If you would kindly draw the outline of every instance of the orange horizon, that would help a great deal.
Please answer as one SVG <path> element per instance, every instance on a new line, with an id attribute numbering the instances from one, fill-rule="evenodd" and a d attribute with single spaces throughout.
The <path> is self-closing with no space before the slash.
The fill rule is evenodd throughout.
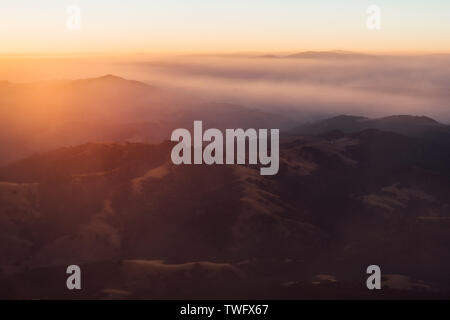
<path id="1" fill-rule="evenodd" d="M 11 58 L 83 58 L 120 57 L 124 58 L 128 57 L 132 58 L 141 56 L 166 57 L 207 56 L 235 56 L 274 55 L 287 55 L 305 52 L 337 52 L 339 51 L 360 54 L 375 55 L 408 56 L 435 55 L 450 55 L 450 50 L 382 50 L 384 51 L 376 50 L 367 51 L 361 50 L 329 49 L 322 50 L 320 49 L 300 49 L 296 50 L 276 51 L 267 50 L 243 51 L 234 50 L 212 51 L 205 50 L 203 51 L 191 51 L 187 50 L 175 51 L 96 51 L 51 52 L 49 51 L 9 52 L 0 53 L 0 59 Z"/>

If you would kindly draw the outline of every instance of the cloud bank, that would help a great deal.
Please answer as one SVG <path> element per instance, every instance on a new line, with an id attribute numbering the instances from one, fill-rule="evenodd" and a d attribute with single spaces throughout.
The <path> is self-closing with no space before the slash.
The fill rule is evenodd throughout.
<path id="1" fill-rule="evenodd" d="M 147 62 L 146 61 L 120 65 L 135 77 L 156 85 L 175 88 L 186 91 L 206 100 L 223 101 L 242 104 L 271 111 L 289 112 L 295 117 L 304 118 L 317 117 L 345 113 L 368 116 L 381 116 L 399 114 L 427 115 L 445 122 L 450 121 L 450 87 L 450 71 L 447 67 L 450 61 L 450 56 L 436 56 L 378 56 L 356 57 L 352 59 L 298 59 L 258 57 L 183 57 Z"/>

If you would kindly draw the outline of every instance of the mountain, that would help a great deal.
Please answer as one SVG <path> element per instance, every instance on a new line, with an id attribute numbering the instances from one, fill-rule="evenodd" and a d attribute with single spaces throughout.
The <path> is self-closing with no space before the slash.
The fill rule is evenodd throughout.
<path id="1" fill-rule="evenodd" d="M 0 165 L 25 157 L 34 153 L 89 142 L 107 143 L 114 142 L 134 142 L 157 143 L 169 139 L 172 131 L 177 128 L 191 128 L 193 120 L 204 120 L 206 125 L 221 128 L 229 127 L 260 128 L 275 125 L 278 129 L 294 125 L 291 120 L 283 116 L 232 104 L 205 101 L 177 92 L 152 86 L 138 81 L 130 80 L 111 75 L 101 77 L 69 81 L 52 81 L 27 84 L 0 84 L 0 105 L 4 106 L 0 111 L 0 142 L 4 148 Z"/>
<path id="2" fill-rule="evenodd" d="M 119 85 L 123 86 L 125 85 L 131 88 L 136 89 L 140 87 L 142 88 L 149 89 L 151 86 L 142 82 L 133 80 L 128 80 L 121 77 L 110 74 L 94 78 L 90 78 L 71 81 L 70 80 L 69 84 L 75 86 L 77 85 L 82 86 L 87 86 L 92 85 L 96 86 L 109 85 Z"/>
<path id="3" fill-rule="evenodd" d="M 373 58 L 376 56 L 371 55 L 353 52 L 340 50 L 334 50 L 330 51 L 307 51 L 286 55 L 281 55 L 267 54 L 259 56 L 257 58 L 276 59 L 334 59 L 332 60 L 363 59 Z"/>
<path id="4" fill-rule="evenodd" d="M 308 51 L 292 54 L 285 57 L 285 58 L 315 59 L 344 59 L 369 58 L 373 56 L 365 54 L 339 50 L 333 51 Z"/>
<path id="5" fill-rule="evenodd" d="M 338 130 L 349 133 L 369 129 L 375 129 L 393 132 L 410 136 L 431 138 L 442 134 L 450 136 L 450 126 L 442 124 L 429 117 L 421 116 L 399 115 L 386 117 L 375 119 L 371 119 L 363 117 L 342 115 L 336 117 L 330 118 L 315 122 L 302 125 L 293 130 L 292 133 L 297 134 L 318 134 L 325 133 L 329 131 Z"/>
<path id="6" fill-rule="evenodd" d="M 77 298 L 299 298 L 304 297 L 377 298 L 365 288 L 366 266 L 376 263 L 382 266 L 385 298 L 432 297 L 448 296 L 450 288 L 448 246 L 450 183 L 448 135 L 437 134 L 432 141 L 376 129 L 364 129 L 356 132 L 331 131 L 315 135 L 293 135 L 283 138 L 280 145 L 280 170 L 276 176 L 260 176 L 258 167 L 244 165 L 174 166 L 169 158 L 173 143 L 167 142 L 153 145 L 141 143 L 103 144 L 91 143 L 43 152 L 0 168 L 0 224 L 2 239 L 0 247 L 0 296 L 9 298 L 70 297 L 60 282 L 64 283 L 64 267 L 69 264 L 80 264 L 86 277 L 84 289 Z M 345 124 L 369 120 L 359 117 L 342 117 L 336 122 Z M 427 118 L 412 119 L 424 124 L 436 124 Z"/>

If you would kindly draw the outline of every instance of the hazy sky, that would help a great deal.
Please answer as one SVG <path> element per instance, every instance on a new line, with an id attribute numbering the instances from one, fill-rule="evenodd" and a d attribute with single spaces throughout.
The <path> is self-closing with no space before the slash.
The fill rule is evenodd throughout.
<path id="1" fill-rule="evenodd" d="M 320 0 L 130 0 L 0 0 L 0 53 L 143 52 L 219 52 L 329 50 L 335 49 L 365 51 L 390 52 L 450 52 L 450 1 L 446 0 Z M 382 18 L 381 30 L 368 30 L 366 24 L 367 17 L 366 8 L 373 3 L 381 8 Z M 66 10 L 69 5 L 78 5 L 81 9 L 81 30 L 69 30 L 66 26 L 68 15 Z"/>

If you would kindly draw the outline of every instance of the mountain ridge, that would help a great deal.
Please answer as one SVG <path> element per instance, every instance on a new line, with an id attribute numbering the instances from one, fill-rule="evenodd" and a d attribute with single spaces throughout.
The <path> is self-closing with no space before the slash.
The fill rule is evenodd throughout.
<path id="1" fill-rule="evenodd" d="M 377 118 L 370 118 L 359 116 L 343 115 L 339 115 L 334 117 L 328 118 L 314 122 L 307 123 L 299 126 L 289 132 L 292 134 L 322 134 L 328 131 L 339 130 L 347 133 L 360 131 L 368 129 L 377 129 L 385 131 L 391 131 L 396 133 L 419 137 L 427 137 L 435 135 L 439 133 L 450 134 L 450 126 L 443 124 L 428 116 L 398 115 L 394 115 Z"/>

